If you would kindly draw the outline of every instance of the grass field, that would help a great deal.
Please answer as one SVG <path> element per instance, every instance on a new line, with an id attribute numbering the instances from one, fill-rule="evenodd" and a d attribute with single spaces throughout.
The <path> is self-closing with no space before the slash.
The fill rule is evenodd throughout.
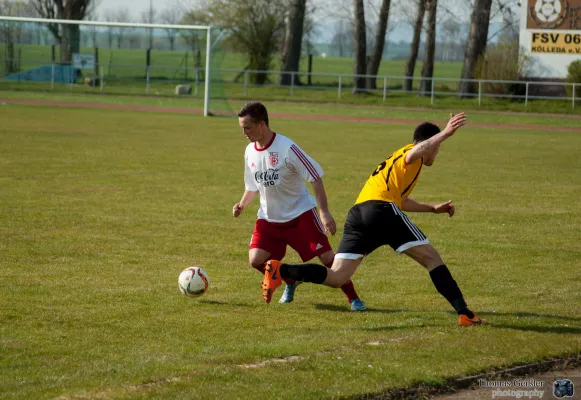
<path id="1" fill-rule="evenodd" d="M 247 267 L 247 247 L 255 218 L 257 202 L 235 221 L 230 211 L 243 192 L 241 161 L 246 143 L 233 119 L 183 114 L 0 104 L 0 283 L 0 399 L 36 398 L 340 398 L 380 392 L 421 383 L 438 384 L 447 378 L 581 351 L 581 250 L 577 241 L 581 214 L 581 172 L 574 166 L 581 155 L 580 133 L 549 129 L 545 126 L 576 127 L 579 120 L 544 116 L 471 114 L 472 121 L 528 125 L 531 129 L 466 128 L 444 144 L 434 166 L 424 171 L 413 197 L 429 203 L 451 199 L 457 204 L 457 216 L 411 215 L 445 259 L 471 306 L 491 322 L 489 326 L 460 330 L 448 304 L 437 294 L 424 270 L 384 247 L 367 258 L 353 279 L 370 312 L 351 314 L 341 291 L 305 284 L 298 289 L 295 303 L 264 305 L 259 291 L 260 275 Z M 282 118 L 271 121 L 274 129 L 291 137 L 323 165 L 331 209 L 340 227 L 366 177 L 390 151 L 409 142 L 413 126 L 333 121 L 310 121 Z M 444 120 L 447 112 L 343 108 L 275 103 L 272 112 Z M 203 265 L 212 279 L 211 290 L 199 299 L 184 298 L 177 289 L 177 276 L 186 265 Z M 161 101 L 108 97 L 111 104 Z M 330 240 L 336 249 L 342 231 Z M 291 250 L 287 260 L 299 260 Z"/>

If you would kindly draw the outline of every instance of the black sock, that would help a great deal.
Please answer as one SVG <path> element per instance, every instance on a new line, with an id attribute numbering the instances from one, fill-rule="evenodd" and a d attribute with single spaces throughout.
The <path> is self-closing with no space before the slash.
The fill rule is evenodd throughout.
<path id="1" fill-rule="evenodd" d="M 295 265 L 291 264 L 282 264 L 280 268 L 281 277 L 288 278 L 298 281 L 309 282 L 317 284 L 322 284 L 325 280 L 327 276 L 327 269 L 325 266 L 318 264 L 310 263 L 308 264 L 299 264 Z"/>
<path id="2" fill-rule="evenodd" d="M 446 265 L 440 265 L 429 272 L 434 285 L 438 291 L 454 308 L 458 314 L 463 314 L 473 319 L 474 315 L 468 308 L 461 291 L 452 276 Z"/>

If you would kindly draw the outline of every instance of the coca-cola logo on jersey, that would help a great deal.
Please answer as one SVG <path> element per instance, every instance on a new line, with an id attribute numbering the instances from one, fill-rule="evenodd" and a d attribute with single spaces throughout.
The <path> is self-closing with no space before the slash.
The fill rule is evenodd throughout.
<path id="1" fill-rule="evenodd" d="M 274 185 L 275 183 L 279 178 L 279 169 L 273 169 L 271 168 L 265 171 L 257 171 L 255 174 L 255 180 L 256 180 L 258 184 L 262 184 L 266 187 Z"/>

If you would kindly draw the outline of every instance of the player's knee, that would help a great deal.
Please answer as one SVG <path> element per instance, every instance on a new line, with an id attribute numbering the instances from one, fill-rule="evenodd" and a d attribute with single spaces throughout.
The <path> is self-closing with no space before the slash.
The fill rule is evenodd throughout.
<path id="1" fill-rule="evenodd" d="M 342 276 L 342 274 L 338 274 L 333 271 L 334 270 L 329 270 L 328 273 L 327 278 L 324 283 L 327 286 L 334 288 L 340 288 L 349 280 L 349 276 Z"/>
<path id="2" fill-rule="evenodd" d="M 261 271 L 264 269 L 264 265 L 266 261 L 267 260 L 262 260 L 261 258 L 257 257 L 251 257 L 253 256 L 249 257 L 249 266 L 260 271 Z"/>

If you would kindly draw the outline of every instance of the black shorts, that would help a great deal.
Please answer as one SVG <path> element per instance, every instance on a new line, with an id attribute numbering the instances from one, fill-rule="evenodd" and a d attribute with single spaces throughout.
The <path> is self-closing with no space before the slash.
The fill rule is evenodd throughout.
<path id="1" fill-rule="evenodd" d="M 363 203 L 357 204 L 350 209 L 345 223 L 343 236 L 337 252 L 337 258 L 355 259 L 369 254 L 380 246 L 387 245 L 391 246 L 396 252 L 400 253 L 412 247 L 429 243 L 427 238 L 394 203 L 372 200 Z"/>

